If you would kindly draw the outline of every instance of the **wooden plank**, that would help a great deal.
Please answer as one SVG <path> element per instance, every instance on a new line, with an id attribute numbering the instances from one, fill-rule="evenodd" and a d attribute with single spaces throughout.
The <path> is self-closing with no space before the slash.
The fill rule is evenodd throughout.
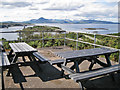
<path id="1" fill-rule="evenodd" d="M 79 58 L 83 57 L 81 58 L 86 57 L 94 56 L 107 54 L 112 53 L 118 52 L 118 50 L 107 49 L 101 48 L 95 48 L 93 49 L 88 49 L 80 50 L 70 51 L 64 52 L 60 52 L 54 53 L 57 55 L 63 58 L 70 59 Z"/>
<path id="2" fill-rule="evenodd" d="M 32 54 L 42 62 L 48 62 L 50 60 L 48 59 L 43 56 L 38 52 L 35 52 Z"/>
<path id="3" fill-rule="evenodd" d="M 25 46 L 25 44 L 19 43 L 15 43 L 15 44 L 17 47 L 18 48 L 22 51 L 19 52 L 29 52 L 29 48 L 28 50 Z"/>
<path id="4" fill-rule="evenodd" d="M 69 77 L 77 82 L 78 81 L 91 78 L 103 75 L 115 72 L 120 70 L 120 65 L 118 65 L 120 64 L 109 67 L 101 69 L 100 70 L 92 71 L 84 73 L 78 73 L 69 75 Z"/>
<path id="5" fill-rule="evenodd" d="M 8 59 L 7 54 L 5 52 L 1 52 L 0 55 L 0 66 L 5 66 L 10 65 L 10 63 Z"/>
<path id="6" fill-rule="evenodd" d="M 29 49 L 29 51 L 38 51 L 36 49 L 25 43 L 22 43 L 25 45 L 26 49 Z"/>
<path id="7" fill-rule="evenodd" d="M 33 52 L 37 51 L 37 50 L 27 44 L 23 42 L 21 43 L 11 43 L 9 44 L 15 53 L 16 52 Z"/>
<path id="8" fill-rule="evenodd" d="M 9 43 L 10 46 L 14 52 L 19 52 L 20 51 L 17 47 L 16 49 L 16 45 L 15 47 L 13 43 Z"/>
<path id="9" fill-rule="evenodd" d="M 64 59 L 59 59 L 57 60 L 48 61 L 53 65 L 58 64 L 63 64 L 64 63 Z"/>
<path id="10" fill-rule="evenodd" d="M 70 74 L 74 74 L 75 72 L 69 68 L 63 65 L 61 65 L 62 69 L 66 71 L 66 72 Z"/>

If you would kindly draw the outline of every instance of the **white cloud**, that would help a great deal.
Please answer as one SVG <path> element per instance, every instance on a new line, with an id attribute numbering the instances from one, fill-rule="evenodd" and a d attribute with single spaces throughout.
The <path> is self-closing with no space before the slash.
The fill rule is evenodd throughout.
<path id="1" fill-rule="evenodd" d="M 2 4 L 0 6 L 0 12 L 3 12 L 0 15 L 3 18 L 0 18 L 0 20 L 5 21 L 24 21 L 32 19 L 36 19 L 42 17 L 48 18 L 50 19 L 54 18 L 59 19 L 91 19 L 102 20 L 113 21 L 117 21 L 118 9 L 117 4 L 118 0 L 84 0 L 85 1 L 81 0 L 5 0 L 1 2 Z M 115 2 L 117 3 L 114 3 Z"/>

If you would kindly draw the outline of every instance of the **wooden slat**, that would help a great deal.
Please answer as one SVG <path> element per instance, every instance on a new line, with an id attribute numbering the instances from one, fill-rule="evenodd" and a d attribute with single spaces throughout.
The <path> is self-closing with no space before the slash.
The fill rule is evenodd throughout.
<path id="1" fill-rule="evenodd" d="M 74 74 L 75 72 L 69 68 L 63 65 L 61 65 L 62 69 L 66 71 L 66 72 L 70 74 Z"/>
<path id="2" fill-rule="evenodd" d="M 63 64 L 64 63 L 64 59 L 59 59 L 57 60 L 48 61 L 53 65 L 58 64 Z M 66 61 L 68 62 L 72 61 L 70 60 Z"/>
<path id="3" fill-rule="evenodd" d="M 25 45 L 26 49 L 29 49 L 31 51 L 38 51 L 29 45 L 25 43 L 22 43 Z"/>
<path id="4" fill-rule="evenodd" d="M 15 47 L 13 43 L 9 43 L 10 46 L 14 52 L 19 52 L 19 50 Z"/>
<path id="5" fill-rule="evenodd" d="M 18 48 L 22 51 L 20 52 L 24 52 L 27 51 L 25 52 L 31 51 L 25 47 L 25 44 L 21 43 L 15 43 L 15 44 L 17 47 Z"/>
<path id="6" fill-rule="evenodd" d="M 118 51 L 116 50 L 111 49 L 99 48 L 96 48 L 92 49 L 88 49 L 80 50 L 72 51 L 62 52 L 58 53 L 60 52 L 54 54 L 58 55 L 60 57 L 68 59 L 80 58 L 81 56 L 82 58 L 85 57 L 94 56 L 107 54 L 112 53 L 114 53 Z"/>
<path id="7" fill-rule="evenodd" d="M 78 81 L 91 78 L 103 75 L 107 74 L 118 71 L 120 70 L 120 65 L 115 65 L 113 66 L 101 69 L 96 71 L 92 71 L 84 73 L 78 73 L 69 75 L 69 77 L 77 82 Z"/>
<path id="8" fill-rule="evenodd" d="M 27 44 L 23 42 L 21 43 L 11 43 L 9 44 L 11 48 L 12 48 L 14 52 L 33 52 L 37 51 L 37 50 Z"/>
<path id="9" fill-rule="evenodd" d="M 38 52 L 35 52 L 32 54 L 42 62 L 48 62 L 50 60 L 46 58 Z"/>
<path id="10" fill-rule="evenodd" d="M 48 61 L 53 65 L 58 64 L 63 64 L 64 63 L 64 59 L 59 59 L 57 60 Z"/>
<path id="11" fill-rule="evenodd" d="M 8 59 L 7 54 L 5 52 L 1 52 L 0 55 L 0 66 L 5 66 L 10 65 L 10 63 Z"/>

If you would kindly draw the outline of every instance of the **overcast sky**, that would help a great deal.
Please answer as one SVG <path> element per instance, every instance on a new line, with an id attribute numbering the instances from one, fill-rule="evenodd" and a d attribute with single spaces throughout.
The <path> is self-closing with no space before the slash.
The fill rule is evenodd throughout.
<path id="1" fill-rule="evenodd" d="M 43 17 L 49 19 L 64 19 L 79 20 L 83 19 L 87 20 L 89 19 L 111 21 L 117 22 L 118 20 L 118 1 L 120 0 L 1 0 L 0 9 L 0 21 L 26 21 L 32 19 L 37 19 L 41 17 Z"/>

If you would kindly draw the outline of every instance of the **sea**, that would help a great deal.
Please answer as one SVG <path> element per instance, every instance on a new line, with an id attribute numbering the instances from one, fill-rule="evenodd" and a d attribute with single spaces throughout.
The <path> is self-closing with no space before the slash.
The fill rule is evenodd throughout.
<path id="1" fill-rule="evenodd" d="M 59 27 L 63 30 L 68 31 L 77 32 L 92 33 L 105 34 L 109 34 L 118 33 L 118 24 L 65 24 L 51 23 L 38 23 L 34 25 L 45 26 L 52 26 Z M 19 37 L 18 33 L 0 33 L 0 38 L 4 38 L 8 40 L 17 40 L 18 36 Z M 2 32 L 12 31 L 21 30 L 25 27 L 21 26 L 14 26 L 16 27 L 2 28 L 1 27 L 0 32 L 4 31 Z M 96 30 L 88 30 L 84 28 L 101 28 Z M 25 28 L 30 27 L 34 27 L 32 26 L 28 26 Z M 100 29 L 102 28 L 104 29 Z"/>

